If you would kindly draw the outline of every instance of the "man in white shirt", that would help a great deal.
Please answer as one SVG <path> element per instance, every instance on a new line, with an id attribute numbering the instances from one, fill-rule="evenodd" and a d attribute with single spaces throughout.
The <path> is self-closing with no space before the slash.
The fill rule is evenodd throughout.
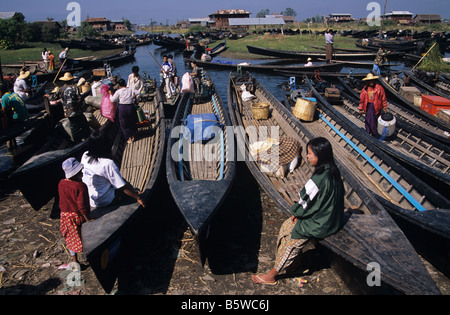
<path id="1" fill-rule="evenodd" d="M 20 71 L 20 75 L 19 76 L 16 80 L 13 87 L 14 93 L 16 93 L 24 102 L 28 100 L 29 99 L 29 95 L 30 89 L 27 84 L 25 80 L 29 77 L 30 73 L 29 71 Z"/>
<path id="2" fill-rule="evenodd" d="M 69 48 L 65 48 L 59 55 L 60 66 L 62 67 L 61 71 L 65 71 L 67 68 L 67 60 L 68 56 Z"/>
<path id="3" fill-rule="evenodd" d="M 168 56 L 163 56 L 163 61 L 164 61 L 161 68 L 161 72 L 164 79 L 166 91 L 166 96 L 167 98 L 171 98 L 174 94 L 175 93 L 174 89 L 173 78 L 173 70 L 174 72 L 173 66 L 168 60 Z"/>
<path id="4" fill-rule="evenodd" d="M 143 82 L 142 78 L 139 74 L 139 67 L 137 66 L 133 66 L 132 69 L 132 73 L 130 74 L 128 78 L 127 87 L 133 89 L 131 90 L 136 90 L 139 96 L 143 88 Z"/>

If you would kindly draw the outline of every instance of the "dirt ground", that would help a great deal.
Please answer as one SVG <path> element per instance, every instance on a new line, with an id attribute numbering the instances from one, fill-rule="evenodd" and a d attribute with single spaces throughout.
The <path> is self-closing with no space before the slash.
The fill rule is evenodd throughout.
<path id="1" fill-rule="evenodd" d="M 251 280 L 251 275 L 257 272 L 265 272 L 273 267 L 275 244 L 279 228 L 286 217 L 260 188 L 243 163 L 238 166 L 238 176 L 229 197 L 212 221 L 208 241 L 208 263 L 203 269 L 199 262 L 197 245 L 172 199 L 163 176 L 159 184 L 160 189 L 151 200 L 147 211 L 137 225 L 124 241 L 127 259 L 114 289 L 110 294 L 121 295 L 198 295 L 208 296 L 221 295 L 350 295 L 354 293 L 332 266 L 327 252 L 323 249 L 310 246 L 305 253 L 301 264 L 294 274 L 281 276 L 276 286 L 256 285 Z M 34 210 L 14 187 L 3 185 L 0 202 L 0 295 L 106 295 L 89 265 L 82 270 L 80 283 L 74 284 L 67 281 L 69 271 L 57 269 L 60 265 L 70 262 L 70 258 L 64 246 L 64 241 L 59 231 L 59 220 L 48 217 L 54 201 L 39 211 Z M 444 295 L 450 294 L 450 280 L 424 261 L 431 275 Z"/>

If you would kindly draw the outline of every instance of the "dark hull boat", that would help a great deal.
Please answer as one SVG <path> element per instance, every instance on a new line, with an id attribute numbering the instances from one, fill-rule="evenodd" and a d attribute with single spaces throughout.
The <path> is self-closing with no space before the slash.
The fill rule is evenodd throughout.
<path id="1" fill-rule="evenodd" d="M 315 65 L 310 67 L 291 65 L 273 65 L 275 64 L 267 65 L 253 65 L 244 63 L 242 64 L 235 64 L 222 62 L 218 62 L 204 61 L 196 59 L 186 59 L 187 62 L 195 62 L 199 67 L 217 69 L 215 70 L 234 71 L 238 68 L 240 68 L 244 71 L 254 72 L 269 73 L 274 73 L 278 70 L 293 71 L 304 71 L 313 72 L 317 70 L 328 72 L 339 72 L 345 67 L 345 63 L 339 63 L 325 64 Z"/>
<path id="2" fill-rule="evenodd" d="M 162 47 L 170 51 L 183 51 L 185 50 L 187 46 L 187 42 L 184 40 L 179 40 L 168 37 L 168 38 L 153 39 L 153 43 L 154 45 Z M 190 45 L 194 45 L 196 42 L 192 41 L 191 40 Z"/>
<path id="3" fill-rule="evenodd" d="M 345 206 L 347 210 L 348 221 L 341 231 L 323 240 L 319 240 L 319 244 L 330 250 L 338 262 L 353 270 L 350 278 L 357 279 L 358 292 L 385 292 L 405 294 L 440 294 L 422 262 L 405 236 L 379 202 L 364 187 L 361 181 L 355 177 L 351 169 L 343 164 L 343 160 L 338 157 L 337 162 L 343 178 L 346 191 L 345 200 Z M 241 132 L 237 132 L 237 142 L 242 141 L 247 165 L 255 178 L 272 199 L 287 215 L 291 216 L 289 210 L 292 205 L 298 201 L 298 194 L 312 174 L 313 170 L 306 162 L 305 147 L 308 141 L 317 136 L 297 120 L 289 110 L 278 101 L 263 87 L 255 80 L 248 75 L 234 75 L 230 76 L 229 93 L 229 110 L 231 119 L 235 127 L 240 127 Z M 265 127 L 275 131 L 282 137 L 290 137 L 300 142 L 303 148 L 301 164 L 293 173 L 282 179 L 272 176 L 262 171 L 260 165 L 250 154 L 250 138 L 257 140 L 259 127 Z M 243 84 L 255 86 L 257 101 L 270 104 L 271 113 L 268 120 L 255 120 L 251 108 L 252 102 L 242 102 L 240 92 L 237 88 Z M 373 262 L 379 263 L 381 272 L 381 287 L 369 287 L 366 282 L 368 265 Z M 267 134 L 264 137 L 272 137 L 275 135 Z M 340 149 L 333 144 L 335 150 Z M 248 133 L 253 130 L 252 134 Z"/>
<path id="4" fill-rule="evenodd" d="M 445 98 L 450 98 L 450 94 L 449 91 L 444 91 L 437 87 L 435 87 L 421 80 L 414 72 L 410 71 L 404 71 L 405 77 L 409 78 L 410 82 L 413 86 L 417 86 L 420 90 L 422 90 L 427 94 L 439 96 Z"/>
<path id="5" fill-rule="evenodd" d="M 275 72 L 276 74 L 287 77 L 294 77 L 298 80 L 300 80 L 306 75 L 313 75 L 318 77 L 319 78 L 336 78 L 340 77 L 345 78 L 350 76 L 363 79 L 366 75 L 367 74 L 349 73 L 324 72 L 321 71 L 317 74 L 315 70 L 302 70 L 298 71 L 280 70 L 276 69 Z"/>
<path id="6" fill-rule="evenodd" d="M 374 144 L 364 130 L 356 127 L 341 113 L 342 109 L 323 105 L 327 102 L 316 90 L 314 94 L 318 101 L 318 117 L 315 121 L 302 123 L 308 130 L 317 135 L 325 135 L 332 143 L 335 150 L 336 158 L 343 162 L 376 198 L 396 221 L 418 251 L 445 274 L 449 275 L 450 221 L 450 201 L 420 178 L 413 174 Z M 289 108 L 294 104 L 288 97 L 285 102 Z"/>
<path id="7" fill-rule="evenodd" d="M 213 84 L 208 86 L 203 84 L 203 95 L 199 103 L 194 105 L 189 93 L 183 93 L 172 123 L 171 133 L 169 137 L 166 159 L 166 165 L 167 177 L 171 193 L 178 207 L 185 219 L 198 244 L 201 262 L 203 266 L 208 256 L 204 249 L 210 221 L 223 203 L 231 188 L 235 173 L 235 157 L 232 153 L 234 144 L 234 134 L 229 132 L 231 124 L 223 103 Z M 199 128 L 214 120 L 214 130 L 212 138 L 201 137 L 209 132 L 205 128 L 203 133 Z M 184 122 L 195 116 L 194 130 Z"/>
<path id="8" fill-rule="evenodd" d="M 139 127 L 135 140 L 132 144 L 127 144 L 117 123 L 109 123 L 105 131 L 112 148 L 114 160 L 119 167 L 123 178 L 135 188 L 140 190 L 143 194 L 143 199 L 147 201 L 148 208 L 156 186 L 161 178 L 161 172 L 165 148 L 165 134 L 166 126 L 162 107 L 155 97 L 153 101 L 140 104 L 144 111 L 149 112 L 148 123 Z M 139 219 L 144 208 L 133 199 L 129 198 L 116 205 L 93 210 L 90 215 L 96 220 L 82 224 L 82 235 L 84 255 L 91 266 L 100 284 L 107 293 L 111 293 L 119 274 L 122 262 L 126 259 L 123 253 L 122 242 L 127 233 Z"/>
<path id="9" fill-rule="evenodd" d="M 72 60 L 72 62 L 75 66 L 80 67 L 91 69 L 99 67 L 103 67 L 105 63 L 109 64 L 111 66 L 116 66 L 131 62 L 135 59 L 136 49 L 128 51 L 126 50 L 120 53 L 112 55 L 108 57 L 95 59 L 84 59 Z"/>
<path id="10" fill-rule="evenodd" d="M 101 40 L 91 40 L 87 39 L 85 40 L 77 40 L 63 41 L 59 41 L 59 45 L 60 44 L 62 48 L 77 49 L 97 51 L 102 50 L 111 50 L 121 48 L 125 45 L 120 45 L 105 41 Z"/>
<path id="11" fill-rule="evenodd" d="M 299 51 L 288 51 L 272 49 L 258 47 L 252 46 L 247 45 L 249 53 L 266 56 L 279 58 L 290 59 L 300 59 L 305 61 L 309 58 L 312 58 L 313 60 L 317 60 L 326 58 L 326 53 L 318 51 L 305 52 Z M 375 59 L 377 53 L 369 52 L 348 52 L 344 53 L 333 53 L 333 59 L 342 60 L 370 60 Z M 391 59 L 401 56 L 397 53 L 390 54 Z"/>
<path id="12" fill-rule="evenodd" d="M 399 41 L 385 40 L 371 40 L 367 41 L 361 40 L 357 40 L 355 44 L 358 47 L 373 51 L 376 51 L 383 47 L 386 49 L 391 51 L 408 52 L 418 49 L 417 42 L 419 41 L 409 41 L 403 40 Z"/>
<path id="13" fill-rule="evenodd" d="M 218 45 L 211 49 L 211 51 L 209 55 L 210 56 L 213 58 L 217 56 L 223 52 L 227 50 L 226 44 L 228 43 L 225 41 L 222 42 L 218 44 Z"/>
<path id="14" fill-rule="evenodd" d="M 11 181 L 15 184 L 29 203 L 35 210 L 39 210 L 55 197 L 57 197 L 57 188 L 60 180 L 64 178 L 64 173 L 61 167 L 63 161 L 70 157 L 74 157 L 80 159 L 87 147 L 89 134 L 83 135 L 83 139 L 70 139 L 64 132 L 54 130 L 47 141 L 35 155 L 14 172 L 10 176 Z M 106 123 L 97 110 L 93 115 L 97 118 L 93 125 L 99 127 Z M 97 129 L 91 127 L 91 132 Z"/>

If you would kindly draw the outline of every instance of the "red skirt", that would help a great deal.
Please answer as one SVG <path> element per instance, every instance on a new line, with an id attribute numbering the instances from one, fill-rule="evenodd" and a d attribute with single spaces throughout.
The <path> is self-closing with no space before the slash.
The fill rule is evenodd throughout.
<path id="1" fill-rule="evenodd" d="M 83 253 L 83 248 L 81 238 L 81 226 L 85 221 L 84 217 L 76 213 L 72 212 L 61 212 L 60 225 L 60 230 L 65 240 L 66 244 L 69 249 L 75 253 Z"/>

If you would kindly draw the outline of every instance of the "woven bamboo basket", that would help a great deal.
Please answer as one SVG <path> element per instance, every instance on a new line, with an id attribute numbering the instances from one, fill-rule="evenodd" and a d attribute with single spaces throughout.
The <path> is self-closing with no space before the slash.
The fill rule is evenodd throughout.
<path id="1" fill-rule="evenodd" d="M 298 98 L 295 106 L 293 110 L 293 113 L 298 119 L 309 122 L 313 121 L 314 119 L 316 108 L 316 103 L 310 100 L 301 98 Z"/>
<path id="2" fill-rule="evenodd" d="M 267 103 L 260 102 L 252 105 L 252 109 L 255 120 L 266 120 L 269 118 L 270 110 L 270 105 Z"/>

